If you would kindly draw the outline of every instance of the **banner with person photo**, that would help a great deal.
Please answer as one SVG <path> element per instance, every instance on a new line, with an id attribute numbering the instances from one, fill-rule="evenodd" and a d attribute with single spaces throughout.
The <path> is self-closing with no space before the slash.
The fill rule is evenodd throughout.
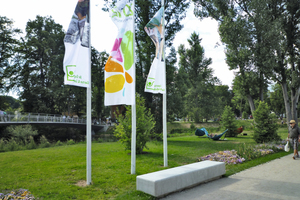
<path id="1" fill-rule="evenodd" d="M 145 92 L 156 93 L 160 93 L 164 94 L 166 91 L 166 82 L 165 78 L 166 74 L 165 69 L 164 46 L 164 35 L 163 31 L 164 23 L 164 9 L 162 6 L 160 9 L 154 16 L 150 21 L 144 28 L 149 37 L 151 38 L 154 43 L 156 47 L 155 57 L 151 66 L 147 79 L 145 87 Z"/>
<path id="2" fill-rule="evenodd" d="M 64 85 L 71 85 L 83 87 L 90 88 L 91 84 L 90 75 L 91 71 L 90 66 L 90 33 L 89 35 L 90 28 L 90 24 L 89 20 L 90 18 L 89 14 L 90 0 L 78 0 L 77 4 L 67 31 L 64 39 L 65 51 L 64 59 L 63 64 L 63 69 L 65 73 L 64 80 Z"/>

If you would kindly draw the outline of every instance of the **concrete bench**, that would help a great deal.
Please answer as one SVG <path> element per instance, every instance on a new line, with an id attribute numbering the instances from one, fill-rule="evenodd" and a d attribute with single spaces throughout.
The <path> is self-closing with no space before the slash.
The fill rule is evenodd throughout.
<path id="1" fill-rule="evenodd" d="M 146 174 L 137 176 L 136 181 L 136 189 L 156 197 L 160 197 L 164 196 L 173 192 L 179 191 L 205 182 L 213 180 L 220 177 L 225 174 L 225 162 L 209 161 L 204 161 L 177 167 L 168 169 Z"/>

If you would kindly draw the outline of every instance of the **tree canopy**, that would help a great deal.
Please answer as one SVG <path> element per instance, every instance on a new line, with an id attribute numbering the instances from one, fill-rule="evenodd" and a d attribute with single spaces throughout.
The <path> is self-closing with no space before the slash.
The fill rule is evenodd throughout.
<path id="1" fill-rule="evenodd" d="M 300 92 L 299 75 L 300 66 L 299 63 L 299 40 L 300 28 L 299 24 L 300 6 L 298 0 L 281 0 L 277 1 L 269 0 L 238 0 L 234 1 L 226 0 L 192 0 L 195 4 L 195 15 L 200 18 L 211 17 L 219 22 L 219 30 L 222 41 L 226 46 L 226 54 L 227 62 L 231 69 L 239 69 L 239 74 L 240 78 L 238 83 L 242 93 L 247 96 L 252 112 L 255 110 L 253 99 L 253 86 L 259 89 L 260 100 L 264 100 L 263 95 L 270 80 L 271 80 L 281 85 L 284 99 L 287 118 L 288 120 L 297 118 L 297 104 Z M 288 97 L 287 86 L 290 86 L 292 96 Z"/>

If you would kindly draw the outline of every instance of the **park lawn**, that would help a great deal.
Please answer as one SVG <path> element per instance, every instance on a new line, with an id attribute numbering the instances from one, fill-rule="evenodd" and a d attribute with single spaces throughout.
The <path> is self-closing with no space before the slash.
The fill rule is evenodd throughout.
<path id="1" fill-rule="evenodd" d="M 109 199 L 135 199 L 139 200 L 150 199 L 156 199 L 151 196 L 136 190 L 136 176 L 147 173 L 160 170 L 165 169 L 163 161 L 163 146 L 162 142 L 155 141 L 147 143 L 149 150 L 146 149 L 144 154 L 136 155 L 136 175 L 130 175 L 131 155 L 129 151 L 124 151 L 124 147 L 119 142 L 97 143 L 92 143 L 92 185 L 84 187 L 75 185 L 78 183 L 86 180 L 86 144 L 80 144 L 40 149 L 10 152 L 0 153 L 0 192 L 21 188 L 29 190 L 36 197 L 47 200 L 48 199 Z M 191 163 L 197 162 L 199 157 L 220 151 L 236 149 L 240 145 L 245 143 L 250 144 L 255 144 L 250 133 L 246 136 L 239 136 L 236 138 L 228 138 L 224 141 L 216 141 L 210 140 L 204 137 L 191 136 L 173 137 L 168 139 L 168 168 L 174 167 Z M 285 152 L 280 152 L 240 164 L 226 166 L 226 176 L 230 175 L 251 167 L 288 154 Z M 283 137 L 286 137 L 284 131 L 282 130 Z"/>

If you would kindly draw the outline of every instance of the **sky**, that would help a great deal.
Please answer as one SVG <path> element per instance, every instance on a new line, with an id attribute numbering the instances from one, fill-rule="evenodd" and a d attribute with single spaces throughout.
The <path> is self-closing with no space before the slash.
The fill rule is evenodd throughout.
<path id="1" fill-rule="evenodd" d="M 216 44 L 222 44 L 218 32 L 218 23 L 214 20 L 208 18 L 201 21 L 194 16 L 193 11 L 193 5 L 191 4 L 186 17 L 181 23 L 185 26 L 180 32 L 176 34 L 173 45 L 177 51 L 179 44 L 184 44 L 185 48 L 189 48 L 187 40 L 194 31 L 202 38 L 201 44 L 204 48 L 206 58 L 212 58 L 212 64 L 210 65 L 214 70 L 214 75 L 220 79 L 223 85 L 227 85 L 231 88 L 234 76 L 233 71 L 230 71 L 225 61 L 224 45 L 220 45 L 216 47 Z M 44 16 L 52 16 L 55 22 L 61 24 L 65 32 L 68 27 L 77 2 L 77 0 L 2 0 L 0 8 L 0 16 L 5 16 L 14 21 L 14 28 L 22 29 L 25 34 L 26 23 L 30 20 L 35 20 L 37 15 Z M 109 13 L 101 10 L 104 0 L 91 0 L 91 44 L 100 52 L 105 50 L 108 53 L 110 53 L 116 36 L 117 36 L 117 29 L 109 17 Z M 178 55 L 177 58 L 179 60 Z"/>

